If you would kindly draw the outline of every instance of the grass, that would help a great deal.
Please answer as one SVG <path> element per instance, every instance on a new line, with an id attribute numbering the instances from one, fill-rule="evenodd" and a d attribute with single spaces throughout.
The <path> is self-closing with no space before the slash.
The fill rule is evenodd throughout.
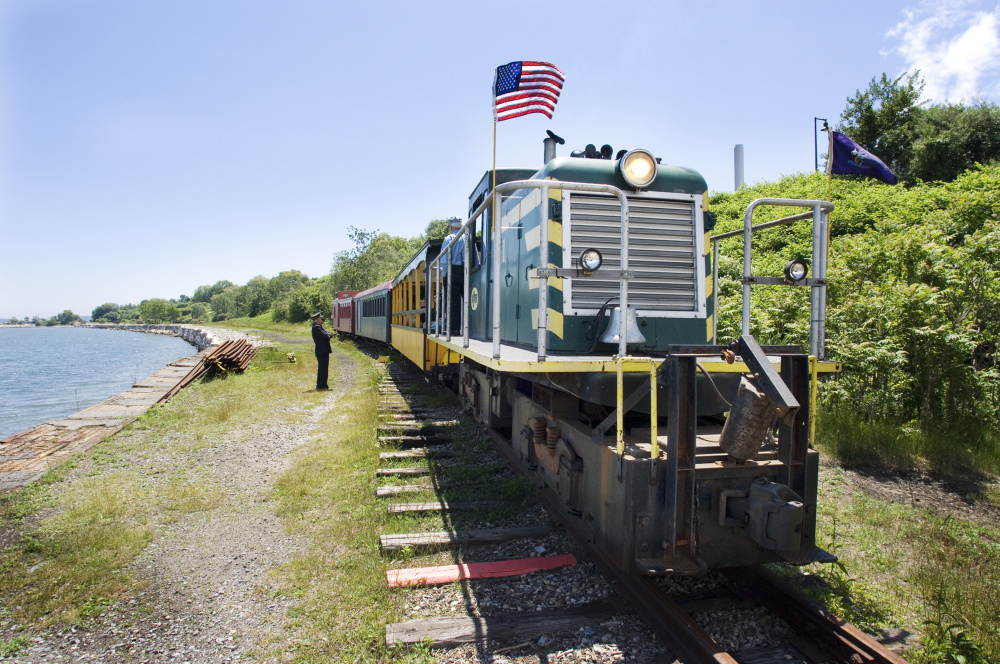
<path id="1" fill-rule="evenodd" d="M 41 481 L 0 497 L 0 528 L 23 534 L 0 558 L 0 626 L 82 623 L 131 590 L 128 566 L 160 531 L 187 514 L 226 507 L 227 495 L 178 458 L 186 453 L 247 432 L 254 424 L 298 419 L 324 397 L 310 390 L 315 369 L 307 326 L 267 325 L 252 319 L 244 329 L 273 329 L 284 340 L 274 350 L 262 350 L 249 372 L 195 385 L 109 440 L 46 474 Z M 379 554 L 379 533 L 441 529 L 441 515 L 389 515 L 374 493 L 379 448 L 375 441 L 377 372 L 364 370 L 371 362 L 346 343 L 334 348 L 358 363 L 357 381 L 320 423 L 315 439 L 299 448 L 270 498 L 287 529 L 311 542 L 307 551 L 272 572 L 274 582 L 268 590 L 296 600 L 288 612 L 285 640 L 260 646 L 264 659 L 277 657 L 296 662 L 362 662 L 427 661 L 432 657 L 426 648 L 392 652 L 384 647 L 384 624 L 402 619 L 402 595 L 387 590 L 384 576 L 388 561 Z M 928 647 L 906 656 L 913 662 L 980 661 L 1000 661 L 1000 533 L 997 529 L 866 496 L 837 468 L 823 468 L 820 479 L 819 544 L 841 556 L 842 565 L 811 568 L 827 585 L 810 586 L 832 610 L 868 630 L 895 625 L 919 631 Z M 848 421 L 823 420 L 824 448 L 873 463 L 922 463 L 896 429 L 860 429 Z M 528 479 L 493 481 L 489 497 L 466 489 L 448 490 L 449 498 L 524 498 L 536 491 Z M 450 479 L 476 482 L 503 468 L 489 462 L 479 468 L 444 472 Z M 0 655 L 12 656 L 30 645 L 22 634 L 9 632 L 0 644 Z M 472 435 L 459 435 L 458 447 L 471 454 L 484 442 Z M 986 487 L 980 499 L 1000 505 L 1000 491 Z M 448 406 L 452 399 L 436 391 L 421 398 Z M 872 436 L 884 442 L 883 452 L 871 453 Z M 284 353 L 295 350 L 300 360 L 289 364 Z M 393 565 L 407 563 L 405 552 Z"/>
<path id="2" fill-rule="evenodd" d="M 820 479 L 818 525 L 818 544 L 841 557 L 837 566 L 814 566 L 810 572 L 823 578 L 827 585 L 807 586 L 807 590 L 823 601 L 831 610 L 860 627 L 873 632 L 882 627 L 901 625 L 920 633 L 925 644 L 959 641 L 961 633 L 968 642 L 981 649 L 981 658 L 971 657 L 967 663 L 1000 661 L 1000 529 L 936 514 L 920 507 L 888 502 L 867 496 L 852 485 L 840 468 L 823 468 Z M 937 658 L 947 647 L 929 646 L 906 655 L 913 662 L 960 661 Z"/>
<path id="3" fill-rule="evenodd" d="M 289 614 L 292 646 L 284 658 L 294 662 L 369 662 L 428 661 L 430 652 L 425 649 L 398 652 L 384 648 L 384 624 L 399 620 L 402 614 L 398 596 L 391 592 L 385 581 L 386 564 L 379 551 L 379 534 L 384 531 L 386 520 L 385 502 L 375 500 L 375 469 L 378 465 L 376 386 L 380 375 L 365 356 L 353 354 L 359 365 L 356 382 L 322 423 L 323 434 L 295 454 L 292 464 L 280 477 L 275 488 L 277 511 L 291 531 L 308 538 L 312 544 L 309 551 L 276 571 L 280 593 L 298 597 L 300 601 Z M 274 644 L 274 648 L 286 648 L 286 644 Z"/>
<path id="4" fill-rule="evenodd" d="M 15 637 L 8 640 L 0 640 L 0 657 L 11 657 L 16 655 L 23 650 L 27 648 L 31 641 L 25 637 Z"/>
<path id="5" fill-rule="evenodd" d="M 904 471 L 926 469 L 947 474 L 964 475 L 1000 474 L 1000 436 L 986 425 L 970 423 L 927 431 L 922 429 L 915 423 L 872 422 L 853 412 L 821 408 L 817 422 L 817 447 L 849 466 L 886 468 Z"/>
<path id="6" fill-rule="evenodd" d="M 310 390 L 315 364 L 310 357 L 291 365 L 280 348 L 263 350 L 245 374 L 227 376 L 187 388 L 164 405 L 151 410 L 119 434 L 46 474 L 42 479 L 15 492 L 0 495 L 0 529 L 21 534 L 0 560 L 0 623 L 42 626 L 54 624 L 74 625 L 99 612 L 103 606 L 124 596 L 134 584 L 126 570 L 161 529 L 186 514 L 224 506 L 227 495 L 204 477 L 199 468 L 186 464 L 184 454 L 246 432 L 254 424 L 294 417 L 297 412 L 320 402 L 323 396 Z"/>

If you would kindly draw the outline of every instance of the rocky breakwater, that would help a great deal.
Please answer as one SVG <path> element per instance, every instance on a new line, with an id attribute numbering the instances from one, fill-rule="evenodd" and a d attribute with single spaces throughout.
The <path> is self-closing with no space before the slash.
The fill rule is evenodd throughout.
<path id="1" fill-rule="evenodd" d="M 203 327 L 185 324 L 125 324 L 91 323 L 84 326 L 90 328 L 119 330 L 176 336 L 181 338 L 195 346 L 201 351 L 212 346 L 217 346 L 227 341 L 237 339 L 247 339 L 257 346 L 265 345 L 265 342 L 237 331 L 210 327 Z"/>

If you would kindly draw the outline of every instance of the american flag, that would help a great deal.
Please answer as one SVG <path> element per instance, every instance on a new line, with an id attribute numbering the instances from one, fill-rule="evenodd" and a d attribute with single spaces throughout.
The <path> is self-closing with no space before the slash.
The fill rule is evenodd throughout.
<path id="1" fill-rule="evenodd" d="M 518 61 L 497 67 L 494 82 L 494 117 L 497 122 L 533 113 L 542 113 L 551 119 L 552 114 L 559 97 L 565 77 L 559 69 L 550 63 L 529 61 Z"/>

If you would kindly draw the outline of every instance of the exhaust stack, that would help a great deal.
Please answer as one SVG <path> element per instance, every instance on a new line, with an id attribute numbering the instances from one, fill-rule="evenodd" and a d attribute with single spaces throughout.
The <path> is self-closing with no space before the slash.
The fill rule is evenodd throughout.
<path id="1" fill-rule="evenodd" d="M 544 153 L 544 164 L 546 164 L 557 156 L 556 153 L 556 146 L 565 144 L 565 140 L 562 138 L 554 134 L 551 130 L 547 130 L 548 138 L 543 139 Z"/>

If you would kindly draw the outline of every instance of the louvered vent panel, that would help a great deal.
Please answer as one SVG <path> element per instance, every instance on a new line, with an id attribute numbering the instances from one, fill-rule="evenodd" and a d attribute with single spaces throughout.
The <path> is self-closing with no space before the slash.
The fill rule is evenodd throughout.
<path id="1" fill-rule="evenodd" d="M 629 197 L 629 268 L 636 274 L 629 284 L 629 307 L 650 311 L 697 311 L 697 282 L 694 228 L 694 206 L 692 202 L 648 199 L 634 199 Z M 597 276 L 606 271 L 616 273 L 620 270 L 620 207 L 615 197 L 573 193 L 570 198 L 570 228 L 572 252 L 575 257 L 584 248 L 597 248 L 603 256 L 603 267 L 594 276 L 574 279 L 572 283 L 572 307 L 578 309 L 597 309 L 620 290 L 617 278 L 604 279 Z"/>

